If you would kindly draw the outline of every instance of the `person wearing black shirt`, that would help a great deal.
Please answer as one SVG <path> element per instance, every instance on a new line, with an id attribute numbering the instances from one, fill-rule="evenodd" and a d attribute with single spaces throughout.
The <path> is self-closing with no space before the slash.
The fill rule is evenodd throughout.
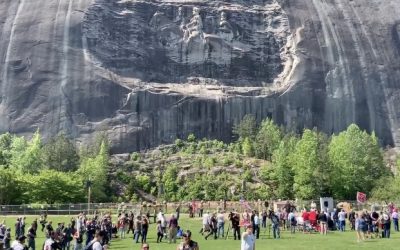
<path id="1" fill-rule="evenodd" d="M 349 215 L 349 219 L 351 227 L 351 231 L 352 229 L 354 232 L 355 228 L 355 212 L 353 211 L 351 211 Z"/>
<path id="2" fill-rule="evenodd" d="M 28 241 L 28 249 L 36 250 L 35 249 L 35 244 L 36 232 L 35 227 L 33 222 L 31 226 L 28 230 L 28 235 L 27 233 Z"/>
<path id="3" fill-rule="evenodd" d="M 363 219 L 364 219 L 367 231 L 367 235 L 364 236 L 367 238 L 372 238 L 372 233 L 374 232 L 374 228 L 373 223 L 371 216 L 367 213 L 363 213 L 362 218 Z"/>
<path id="4" fill-rule="evenodd" d="M 214 234 L 214 239 L 217 239 L 217 221 L 216 214 L 214 213 L 211 218 L 210 228 L 210 232 L 209 233 L 205 238 L 207 240 L 209 236 L 212 236 L 210 235 Z"/>
<path id="5" fill-rule="evenodd" d="M 86 245 L 88 245 L 94 238 L 94 236 L 96 232 L 96 224 L 95 220 L 92 220 L 87 226 L 87 233 L 86 231 L 87 236 L 86 241 Z"/>
<path id="6" fill-rule="evenodd" d="M 71 224 L 68 224 L 68 226 L 63 228 L 62 232 L 63 238 L 62 236 L 63 241 L 62 242 L 62 246 L 63 250 L 69 250 L 70 248 L 71 242 L 73 238 L 72 235 L 72 231 Z"/>
<path id="7" fill-rule="evenodd" d="M 321 234 L 326 235 L 327 233 L 327 224 L 328 218 L 324 211 L 321 211 L 318 216 L 318 220 L 320 224 L 320 226 Z"/>
<path id="8" fill-rule="evenodd" d="M 255 219 L 254 221 L 256 211 L 254 210 L 253 210 L 250 218 L 252 226 L 252 230 L 253 230 L 252 232 L 254 235 L 256 230 L 255 225 Z"/>
<path id="9" fill-rule="evenodd" d="M 264 210 L 262 214 L 262 228 L 266 228 L 267 224 L 267 212 Z"/>
<path id="10" fill-rule="evenodd" d="M 370 215 L 366 214 L 369 218 L 368 225 L 368 234 L 373 233 L 369 236 L 372 237 L 372 234 L 374 234 L 376 238 L 380 237 L 379 232 L 379 225 L 378 220 L 380 216 L 379 215 L 376 211 L 373 211 Z"/>
<path id="11" fill-rule="evenodd" d="M 53 227 L 52 226 L 52 221 L 49 221 L 47 225 L 46 226 L 46 235 L 48 239 L 50 236 L 54 231 Z"/>
<path id="12" fill-rule="evenodd" d="M 241 239 L 240 232 L 240 219 L 239 214 L 235 212 L 231 212 L 228 218 L 231 222 L 234 236 L 234 240 L 239 240 Z"/>

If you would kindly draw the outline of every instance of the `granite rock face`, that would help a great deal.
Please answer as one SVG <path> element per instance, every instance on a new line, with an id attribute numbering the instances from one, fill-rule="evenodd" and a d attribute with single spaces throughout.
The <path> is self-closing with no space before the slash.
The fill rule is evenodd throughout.
<path id="1" fill-rule="evenodd" d="M 227 0 L 223 1 L 199 0 L 2 0 L 0 6 L 0 130 L 29 135 L 38 128 L 47 137 L 63 132 L 83 143 L 100 131 L 108 134 L 114 146 L 114 152 L 125 152 L 152 147 L 194 133 L 199 137 L 207 137 L 231 140 L 231 127 L 249 112 L 261 119 L 271 117 L 280 124 L 299 130 L 305 127 L 316 127 L 328 133 L 341 131 L 351 123 L 356 123 L 363 128 L 376 132 L 384 144 L 398 145 L 400 141 L 399 121 L 400 83 L 400 2 L 396 0 L 323 0 Z"/>

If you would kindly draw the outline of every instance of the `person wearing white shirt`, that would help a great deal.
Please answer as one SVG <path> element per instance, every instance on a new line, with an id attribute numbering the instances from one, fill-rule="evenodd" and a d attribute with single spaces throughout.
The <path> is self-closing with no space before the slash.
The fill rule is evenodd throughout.
<path id="1" fill-rule="evenodd" d="M 207 212 L 203 214 L 202 223 L 202 230 L 201 228 L 200 232 L 203 236 L 204 232 L 208 232 L 209 231 L 210 219 L 212 217 L 210 217 L 208 212 Z"/>
<path id="2" fill-rule="evenodd" d="M 339 230 L 343 232 L 345 231 L 346 219 L 346 214 L 344 210 L 342 209 L 338 214 L 339 226 Z"/>
<path id="3" fill-rule="evenodd" d="M 25 249 L 25 245 L 24 245 L 26 237 L 23 235 L 22 235 L 18 237 L 18 239 L 14 241 L 11 245 L 11 249 L 16 250 L 23 250 Z"/>
<path id="4" fill-rule="evenodd" d="M 253 227 L 253 231 L 257 239 L 259 239 L 260 229 L 260 222 L 259 215 L 257 211 L 255 211 L 254 214 L 253 223 L 254 223 Z"/>
<path id="5" fill-rule="evenodd" d="M 44 244 L 43 250 L 52 250 L 52 246 L 54 243 L 55 232 L 51 232 L 48 239 L 47 238 Z"/>
<path id="6" fill-rule="evenodd" d="M 255 237 L 253 233 L 252 232 L 253 229 L 251 224 L 246 227 L 246 232 L 243 233 L 241 243 L 241 250 L 255 250 Z"/>
<path id="7" fill-rule="evenodd" d="M 104 236 L 102 232 L 97 232 L 95 236 L 94 240 L 93 240 L 89 243 L 89 247 L 91 245 L 93 250 L 103 250 L 103 247 L 100 242 L 102 241 L 103 237 Z"/>
<path id="8" fill-rule="evenodd" d="M 220 212 L 219 214 L 218 212 L 217 219 L 217 237 L 219 238 L 221 234 L 223 239 L 224 235 L 224 230 L 225 218 L 224 214 Z"/>
<path id="9" fill-rule="evenodd" d="M 394 226 L 394 230 L 398 232 L 399 230 L 399 220 L 398 209 L 396 209 L 398 208 L 394 209 L 391 215 L 393 222 Z"/>

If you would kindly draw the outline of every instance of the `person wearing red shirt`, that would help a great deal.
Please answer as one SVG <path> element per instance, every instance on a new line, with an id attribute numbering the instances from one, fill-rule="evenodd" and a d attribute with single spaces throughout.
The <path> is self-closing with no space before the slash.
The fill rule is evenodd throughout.
<path id="1" fill-rule="evenodd" d="M 302 214 L 303 222 L 303 233 L 306 232 L 306 226 L 309 222 L 309 214 L 306 209 L 304 209 Z"/>
<path id="2" fill-rule="evenodd" d="M 317 214 L 315 210 L 313 208 L 309 213 L 309 219 L 310 223 L 312 226 L 316 226 L 317 222 Z"/>

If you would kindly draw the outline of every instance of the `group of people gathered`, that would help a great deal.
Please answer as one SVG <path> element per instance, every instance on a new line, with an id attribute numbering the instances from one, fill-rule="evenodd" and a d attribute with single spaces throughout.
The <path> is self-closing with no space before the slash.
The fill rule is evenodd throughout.
<path id="1" fill-rule="evenodd" d="M 99 250 L 108 249 L 113 232 L 113 227 L 110 214 L 100 215 L 95 215 L 89 219 L 84 212 L 75 217 L 71 218 L 68 224 L 62 223 L 54 225 L 51 220 L 47 221 L 47 214 L 43 213 L 39 219 L 34 219 L 25 233 L 25 217 L 18 218 L 14 226 L 15 230 L 13 234 L 11 227 L 7 227 L 4 222 L 0 226 L 0 250 L 28 250 L 26 249 L 36 250 L 36 241 L 38 230 L 42 231 L 45 235 L 45 239 L 40 249 L 47 250 Z M 41 228 L 38 227 L 40 223 Z"/>
<path id="2" fill-rule="evenodd" d="M 153 223 L 156 230 L 156 243 L 160 243 L 164 240 L 171 244 L 176 244 L 178 239 L 183 239 L 177 246 L 177 250 L 199 250 L 199 244 L 192 240 L 192 231 L 184 230 L 179 226 L 180 212 L 180 206 L 178 206 L 173 214 L 166 216 L 161 209 L 152 216 L 148 213 L 138 212 L 120 212 L 113 221 L 111 213 L 100 214 L 96 213 L 90 217 L 83 213 L 71 218 L 67 223 L 58 223 L 54 225 L 52 221 L 47 219 L 47 214 L 43 213 L 39 219 L 34 219 L 32 223 L 27 226 L 25 217 L 20 217 L 16 219 L 13 230 L 4 223 L 0 223 L 0 250 L 22 250 L 29 249 L 36 250 L 37 230 L 43 231 L 45 238 L 40 249 L 47 250 L 107 250 L 111 244 L 112 239 L 117 238 L 125 239 L 128 233 L 132 233 L 133 242 L 140 244 L 142 249 L 150 249 L 147 237 L 151 222 L 149 218 L 153 217 Z M 198 215 L 201 219 L 202 225 L 199 233 L 207 240 L 211 238 L 216 239 L 227 239 L 231 232 L 233 240 L 241 240 L 241 250 L 254 250 L 256 242 L 260 237 L 261 232 L 271 234 L 275 240 L 281 238 L 281 230 L 288 230 L 293 234 L 297 232 L 307 233 L 318 232 L 325 235 L 330 231 L 345 232 L 348 223 L 350 229 L 356 232 L 358 242 L 363 241 L 369 238 L 390 238 L 392 223 L 395 231 L 399 231 L 399 219 L 398 210 L 393 207 L 379 212 L 373 208 L 369 211 L 365 210 L 358 212 L 351 210 L 338 209 L 318 211 L 315 207 L 309 210 L 305 209 L 299 211 L 293 206 L 287 206 L 281 209 L 273 210 L 266 208 L 261 212 L 248 207 L 240 212 L 233 209 L 229 212 L 219 208 L 213 213 L 205 211 L 202 205 Z M 191 212 L 189 218 L 195 217 L 195 213 Z"/>

